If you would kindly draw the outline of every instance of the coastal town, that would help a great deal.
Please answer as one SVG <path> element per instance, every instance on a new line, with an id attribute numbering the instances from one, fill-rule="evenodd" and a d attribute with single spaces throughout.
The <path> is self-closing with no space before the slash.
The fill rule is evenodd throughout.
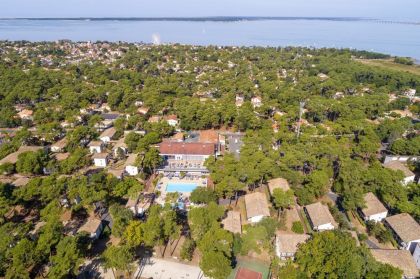
<path id="1" fill-rule="evenodd" d="M 372 59 L 379 54 L 346 50 L 297 48 L 207 47 L 98 42 L 63 41 L 38 43 L 2 41 L 0 47 L 0 277 L 11 278 L 230 278 L 234 279 L 303 278 L 418 278 L 420 266 L 420 75 L 373 67 L 357 61 Z M 325 264 L 335 258 L 333 266 Z"/>

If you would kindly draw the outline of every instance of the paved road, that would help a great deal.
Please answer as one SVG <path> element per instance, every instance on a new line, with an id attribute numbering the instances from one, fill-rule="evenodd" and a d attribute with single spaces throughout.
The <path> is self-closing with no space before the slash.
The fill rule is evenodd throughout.
<path id="1" fill-rule="evenodd" d="M 135 274 L 135 278 L 145 277 L 146 278 L 150 277 L 156 279 L 208 279 L 203 274 L 201 270 L 198 266 L 189 265 L 171 261 L 152 257 L 143 259 L 140 265 Z"/>
<path id="2" fill-rule="evenodd" d="M 228 142 L 227 147 L 230 153 L 234 154 L 235 158 L 239 159 L 240 155 L 240 150 L 243 144 L 242 137 L 243 139 L 243 134 L 237 133 L 229 133 L 225 135 Z"/>

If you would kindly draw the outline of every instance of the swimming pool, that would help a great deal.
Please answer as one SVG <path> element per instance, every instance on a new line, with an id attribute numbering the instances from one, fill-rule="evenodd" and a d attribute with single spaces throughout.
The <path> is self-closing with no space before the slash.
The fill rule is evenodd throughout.
<path id="1" fill-rule="evenodd" d="M 167 184 L 166 191 L 167 192 L 192 192 L 198 185 L 195 183 L 185 183 L 177 182 L 179 183 L 174 182 L 170 182 Z"/>

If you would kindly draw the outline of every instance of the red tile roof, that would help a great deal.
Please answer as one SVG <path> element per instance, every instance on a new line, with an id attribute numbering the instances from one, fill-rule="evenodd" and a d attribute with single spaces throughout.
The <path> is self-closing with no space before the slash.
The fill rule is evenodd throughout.
<path id="1" fill-rule="evenodd" d="M 159 149 L 161 154 L 178 154 L 199 155 L 214 155 L 215 153 L 215 145 L 210 143 L 194 143 L 174 142 L 161 142 L 163 143 L 159 144 Z"/>

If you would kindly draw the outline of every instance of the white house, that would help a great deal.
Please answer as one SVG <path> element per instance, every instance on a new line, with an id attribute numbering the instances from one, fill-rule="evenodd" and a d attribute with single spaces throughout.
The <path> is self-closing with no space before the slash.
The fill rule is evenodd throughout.
<path id="1" fill-rule="evenodd" d="M 168 125 L 175 127 L 179 124 L 179 121 L 176 115 L 169 115 L 164 117 L 165 121 L 169 124 Z"/>
<path id="2" fill-rule="evenodd" d="M 90 238 L 94 239 L 98 239 L 100 236 L 104 228 L 104 226 L 101 220 L 95 217 L 89 217 L 86 223 L 84 224 L 78 229 L 78 233 L 83 232 L 85 232 L 89 234 Z"/>
<path id="3" fill-rule="evenodd" d="M 409 250 L 412 254 L 413 253 L 417 244 L 420 243 L 420 226 L 414 218 L 410 215 L 406 213 L 403 213 L 392 216 L 385 218 L 385 224 L 390 228 L 399 244 L 401 249 Z"/>
<path id="4" fill-rule="evenodd" d="M 106 153 L 95 153 L 93 156 L 94 161 L 94 165 L 97 167 L 106 167 L 108 164 L 108 154 Z"/>
<path id="5" fill-rule="evenodd" d="M 269 217 L 270 213 L 268 205 L 267 198 L 265 194 L 260 192 L 256 192 L 249 194 L 245 195 L 245 203 L 247 218 L 248 222 L 253 223 L 257 223 L 261 221 L 264 217 Z"/>
<path id="6" fill-rule="evenodd" d="M 415 176 L 415 174 L 403 163 L 399 161 L 392 161 L 385 163 L 382 165 L 386 168 L 396 171 L 401 171 L 404 175 L 404 177 L 402 181 L 400 182 L 404 185 L 406 185 L 409 183 L 414 182 Z"/>
<path id="7" fill-rule="evenodd" d="M 413 255 L 414 260 L 416 264 L 416 266 L 419 270 L 420 268 L 420 243 L 417 243 L 417 244 L 414 250 Z"/>
<path id="8" fill-rule="evenodd" d="M 388 211 L 385 207 L 379 200 L 371 191 L 364 196 L 365 206 L 367 206 L 361 209 L 360 210 L 361 214 L 365 221 L 372 221 L 379 222 L 383 220 L 383 219 L 387 217 Z"/>
<path id="9" fill-rule="evenodd" d="M 313 230 L 318 231 L 332 230 L 336 228 L 338 226 L 337 225 L 329 210 L 328 206 L 324 205 L 319 202 L 308 205 L 306 207 L 305 205 L 305 210 L 308 216 Z"/>
<path id="10" fill-rule="evenodd" d="M 150 207 L 153 201 L 153 196 L 151 195 L 143 195 L 134 199 L 130 197 L 126 204 L 126 208 L 131 210 L 132 211 L 134 216 L 142 216 Z"/>
<path id="11" fill-rule="evenodd" d="M 262 106 L 262 101 L 261 97 L 257 96 L 255 96 L 251 98 L 251 103 L 254 108 L 257 108 Z"/>
<path id="12" fill-rule="evenodd" d="M 88 146 L 89 146 L 89 150 L 91 154 L 100 153 L 104 152 L 103 151 L 103 143 L 99 141 L 93 141 L 91 142 L 90 142 Z"/>
<path id="13" fill-rule="evenodd" d="M 309 238 L 310 236 L 306 234 L 301 234 L 289 233 L 281 231 L 278 231 L 276 235 L 276 240 L 275 244 L 276 254 L 280 259 L 285 260 L 289 258 L 294 259 L 295 254 L 297 251 L 300 244 L 306 242 Z"/>
<path id="14" fill-rule="evenodd" d="M 51 152 L 63 152 L 65 148 L 67 145 L 67 140 L 68 139 L 64 138 L 51 145 Z"/>
<path id="15" fill-rule="evenodd" d="M 113 152 L 115 157 L 117 157 L 119 154 L 119 152 L 122 152 L 124 155 L 127 154 L 128 150 L 128 148 L 126 144 L 125 143 L 125 137 L 121 138 L 117 141 L 116 142 L 113 147 Z"/>
<path id="16" fill-rule="evenodd" d="M 130 154 L 127 159 L 125 163 L 125 171 L 131 176 L 135 176 L 139 174 L 139 172 L 138 168 L 135 164 L 137 156 L 137 154 Z"/>
<path id="17" fill-rule="evenodd" d="M 237 94 L 235 98 L 235 103 L 236 107 L 241 107 L 243 105 L 244 101 L 244 96 L 240 94 Z"/>
<path id="18" fill-rule="evenodd" d="M 103 131 L 99 137 L 100 140 L 105 144 L 109 143 L 112 139 L 116 132 L 116 128 L 115 130 L 114 126 Z"/>

